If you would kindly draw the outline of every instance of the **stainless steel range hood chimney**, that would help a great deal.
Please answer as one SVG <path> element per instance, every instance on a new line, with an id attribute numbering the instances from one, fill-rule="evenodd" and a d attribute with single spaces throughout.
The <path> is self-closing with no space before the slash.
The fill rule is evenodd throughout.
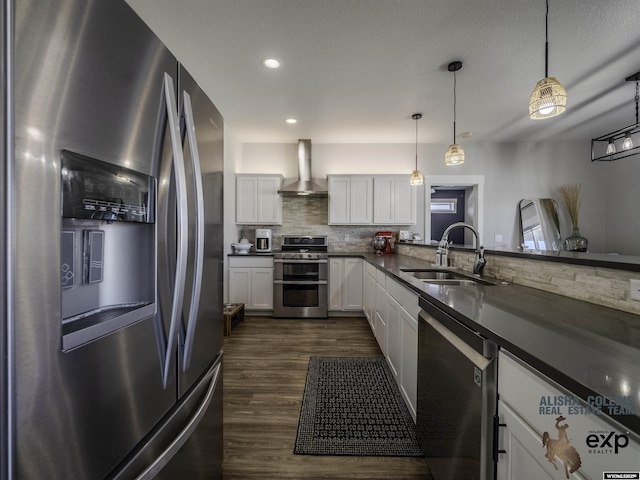
<path id="1" fill-rule="evenodd" d="M 325 181 L 311 178 L 311 139 L 300 139 L 298 142 L 298 180 L 281 188 L 278 193 L 283 196 L 328 196 L 328 190 Z"/>

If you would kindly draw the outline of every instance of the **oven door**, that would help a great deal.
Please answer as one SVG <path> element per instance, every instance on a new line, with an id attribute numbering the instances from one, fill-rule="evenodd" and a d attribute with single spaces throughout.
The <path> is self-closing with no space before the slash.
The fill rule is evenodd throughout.
<path id="1" fill-rule="evenodd" d="M 326 259 L 313 260 L 283 259 L 275 259 L 274 264 L 274 316 L 288 318 L 327 318 L 328 312 L 328 263 Z"/>

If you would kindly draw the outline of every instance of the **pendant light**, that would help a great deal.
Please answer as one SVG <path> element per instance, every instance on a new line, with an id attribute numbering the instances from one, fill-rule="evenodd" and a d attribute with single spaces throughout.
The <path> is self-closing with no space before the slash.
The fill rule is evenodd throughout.
<path id="1" fill-rule="evenodd" d="M 558 115 L 562 113 L 566 110 L 567 96 L 567 92 L 560 82 L 554 77 L 548 77 L 548 0 L 546 0 L 545 30 L 545 77 L 537 83 L 530 98 L 529 105 L 529 114 L 530 118 L 536 120 L 550 118 Z"/>
<path id="2" fill-rule="evenodd" d="M 420 172 L 417 165 L 418 159 L 417 151 L 418 147 L 418 120 L 422 119 L 422 114 L 416 113 L 411 116 L 416 122 L 416 133 L 415 152 L 416 150 L 415 157 L 415 169 L 412 173 L 410 180 L 410 186 L 418 186 L 423 185 L 424 181 L 423 175 Z"/>
<path id="3" fill-rule="evenodd" d="M 462 61 L 453 61 L 448 66 L 448 71 L 453 72 L 454 76 L 454 106 L 453 113 L 454 111 L 453 132 L 453 143 L 448 148 L 445 154 L 445 165 L 450 166 L 463 164 L 465 160 L 465 155 L 463 150 L 456 142 L 456 72 L 462 68 Z"/>
<path id="4" fill-rule="evenodd" d="M 640 136 L 640 122 L 639 118 L 640 102 L 640 71 L 624 79 L 628 82 L 635 82 L 635 123 L 599 137 L 592 139 L 591 146 L 591 157 L 592 161 L 612 161 L 640 154 L 640 142 L 638 141 Z"/>

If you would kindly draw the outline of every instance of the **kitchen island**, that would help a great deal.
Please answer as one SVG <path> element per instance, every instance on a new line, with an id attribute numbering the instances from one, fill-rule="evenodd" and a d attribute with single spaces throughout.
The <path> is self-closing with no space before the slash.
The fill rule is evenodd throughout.
<path id="1" fill-rule="evenodd" d="M 410 270 L 435 268 L 430 262 L 403 255 L 377 255 L 366 253 L 355 255 L 351 253 L 344 256 L 359 256 L 418 294 L 421 302 L 431 303 L 464 325 L 496 343 L 499 347 L 508 351 L 571 393 L 618 423 L 636 437 L 640 439 L 640 316 L 520 285 L 508 284 L 488 278 L 494 285 L 450 286 L 429 284 L 417 279 Z M 335 252 L 330 256 L 341 256 Z"/>

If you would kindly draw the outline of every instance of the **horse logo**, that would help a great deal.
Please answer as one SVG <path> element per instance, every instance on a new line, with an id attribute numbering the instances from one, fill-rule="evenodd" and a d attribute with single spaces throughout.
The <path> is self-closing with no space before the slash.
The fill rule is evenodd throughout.
<path id="1" fill-rule="evenodd" d="M 563 415 L 556 418 L 555 426 L 558 432 L 558 439 L 552 439 L 547 431 L 545 431 L 542 438 L 542 445 L 547 451 L 545 456 L 557 471 L 558 467 L 556 457 L 562 461 L 564 467 L 566 479 L 569 479 L 569 474 L 575 472 L 581 465 L 581 460 L 579 455 L 575 448 L 571 445 L 566 432 L 569 426 L 568 424 L 561 425 L 559 424 L 567 419 Z"/>

